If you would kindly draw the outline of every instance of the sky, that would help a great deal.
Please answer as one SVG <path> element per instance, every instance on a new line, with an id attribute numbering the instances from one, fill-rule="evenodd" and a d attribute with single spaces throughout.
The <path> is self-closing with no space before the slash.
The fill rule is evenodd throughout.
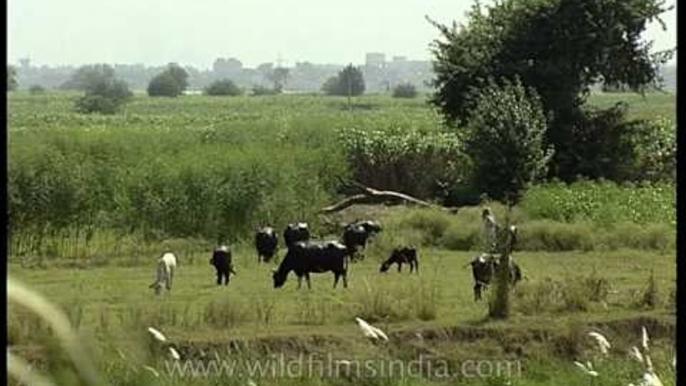
<path id="1" fill-rule="evenodd" d="M 107 63 L 161 65 L 172 62 L 207 70 L 217 57 L 236 57 L 246 68 L 281 59 L 284 66 L 292 66 L 297 62 L 307 61 L 318 64 L 363 64 L 366 52 L 383 52 L 389 61 L 393 55 L 405 56 L 411 60 L 431 60 L 430 43 L 439 36 L 438 30 L 425 19 L 425 15 L 441 23 L 463 22 L 465 13 L 474 1 L 468 0 L 178 0 L 8 0 L 8 61 L 15 64 L 21 58 L 29 57 L 33 65 L 79 65 L 91 63 Z M 649 26 L 644 37 L 655 41 L 654 48 L 658 50 L 676 47 L 676 10 L 662 15 L 668 29 L 664 32 L 657 24 Z M 675 4 L 676 0 L 667 0 L 668 5 Z"/>

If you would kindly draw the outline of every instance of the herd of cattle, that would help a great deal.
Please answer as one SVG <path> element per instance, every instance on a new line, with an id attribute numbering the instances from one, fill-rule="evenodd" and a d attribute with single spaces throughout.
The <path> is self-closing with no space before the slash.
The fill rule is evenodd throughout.
<path id="1" fill-rule="evenodd" d="M 343 286 L 347 288 L 348 262 L 364 258 L 363 252 L 370 237 L 382 231 L 380 223 L 372 220 L 355 221 L 343 228 L 342 242 L 335 240 L 311 240 L 308 223 L 293 223 L 288 225 L 283 234 L 283 239 L 287 249 L 285 257 L 272 272 L 273 283 L 275 288 L 283 286 L 290 272 L 294 272 L 298 279 L 298 288 L 301 288 L 302 278 L 306 279 L 308 288 L 311 288 L 310 273 L 332 272 L 334 276 L 334 289 L 342 277 Z M 494 253 L 483 253 L 470 261 L 474 283 L 473 291 L 475 300 L 480 301 L 482 292 L 494 277 L 498 264 L 498 256 Z M 269 262 L 276 256 L 279 240 L 278 236 L 274 228 L 268 226 L 261 229 L 255 233 L 254 243 L 258 258 L 258 263 Z M 400 273 L 403 264 L 409 264 L 410 273 L 419 271 L 419 267 L 416 247 L 410 246 L 398 246 L 392 250 L 390 257 L 381 263 L 380 272 L 387 272 L 392 265 L 396 264 Z M 233 264 L 231 251 L 225 246 L 219 246 L 213 252 L 210 264 L 216 269 L 216 285 L 228 285 L 231 276 L 236 274 Z M 170 291 L 177 258 L 168 250 L 158 260 L 156 270 L 156 279 L 150 286 L 159 294 L 163 286 Z M 513 285 L 522 279 L 521 268 L 510 258 L 510 280 Z M 510 231 L 515 234 L 516 230 L 513 226 Z"/>

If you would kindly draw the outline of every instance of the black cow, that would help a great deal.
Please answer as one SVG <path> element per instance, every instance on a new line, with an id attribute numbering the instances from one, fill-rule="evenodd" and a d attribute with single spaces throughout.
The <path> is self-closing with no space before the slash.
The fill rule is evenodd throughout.
<path id="1" fill-rule="evenodd" d="M 292 223 L 287 225 L 283 235 L 286 246 L 289 248 L 296 242 L 301 241 L 306 241 L 310 239 L 310 235 L 308 225 L 307 223 Z"/>
<path id="2" fill-rule="evenodd" d="M 309 273 L 322 273 L 330 271 L 334 273 L 335 277 L 333 286 L 335 289 L 340 277 L 342 277 L 344 287 L 347 288 L 347 248 L 342 244 L 337 241 L 300 241 L 293 244 L 289 249 L 279 267 L 273 271 L 274 288 L 279 288 L 284 284 L 290 271 L 294 271 L 298 278 L 298 288 L 301 288 L 302 277 L 306 277 L 308 288 L 311 288 L 310 277 Z"/>
<path id="3" fill-rule="evenodd" d="M 276 252 L 277 247 L 278 243 L 278 236 L 272 227 L 264 227 L 257 232 L 254 239 L 255 247 L 257 251 L 258 255 L 258 263 L 263 262 L 269 262 Z"/>
<path id="4" fill-rule="evenodd" d="M 496 254 L 483 254 L 473 259 L 469 264 L 472 266 L 472 271 L 474 282 L 474 291 L 475 301 L 481 300 L 482 290 L 485 290 L 490 283 L 497 271 L 500 256 Z M 510 257 L 510 268 L 509 272 L 510 276 L 510 282 L 514 287 L 522 278 L 521 268 Z"/>
<path id="5" fill-rule="evenodd" d="M 401 272 L 402 263 L 406 263 L 410 265 L 410 274 L 414 269 L 418 274 L 418 261 L 417 256 L 416 249 L 412 247 L 402 247 L 400 248 L 395 248 L 392 252 L 390 258 L 383 262 L 380 268 L 380 272 L 385 272 L 389 269 L 392 264 L 397 264 L 398 268 L 398 272 Z"/>
<path id="6" fill-rule="evenodd" d="M 371 235 L 375 234 L 381 231 L 381 227 L 378 222 L 370 220 L 363 221 L 357 221 L 349 224 L 344 227 L 343 238 L 343 242 L 347 247 L 352 259 L 359 248 L 365 249 L 367 241 Z M 362 259 L 365 256 L 361 255 Z"/>
<path id="7" fill-rule="evenodd" d="M 228 285 L 231 274 L 236 274 L 233 268 L 232 259 L 232 254 L 226 246 L 220 246 L 214 250 L 212 257 L 209 264 L 214 266 L 216 270 L 217 280 L 217 285 L 221 285 L 222 278 L 224 278 L 224 284 Z"/>

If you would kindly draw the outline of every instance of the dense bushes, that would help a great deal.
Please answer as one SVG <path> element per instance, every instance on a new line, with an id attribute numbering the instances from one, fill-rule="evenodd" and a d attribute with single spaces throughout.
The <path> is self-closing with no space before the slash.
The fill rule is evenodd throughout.
<path id="1" fill-rule="evenodd" d="M 352 177 L 357 181 L 375 188 L 399 191 L 424 198 L 431 198 L 437 195 L 442 188 L 454 185 L 463 175 L 466 165 L 465 158 L 459 147 L 460 142 L 456 135 L 445 133 L 423 133 L 417 129 L 392 127 L 372 130 L 364 130 L 353 128 L 343 129 L 338 133 L 345 149 L 352 172 Z"/>
<path id="2" fill-rule="evenodd" d="M 214 82 L 205 88 L 204 92 L 206 95 L 217 96 L 237 96 L 242 94 L 243 90 L 239 87 L 232 81 L 227 79 Z"/>
<path id="3" fill-rule="evenodd" d="M 113 114 L 117 112 L 122 105 L 131 100 L 133 93 L 128 89 L 128 85 L 123 81 L 115 79 L 102 79 L 89 85 L 86 89 L 86 94 L 75 102 L 76 110 L 82 113 L 92 113 Z"/>
<path id="4" fill-rule="evenodd" d="M 154 97 L 162 96 L 173 97 L 181 95 L 186 89 L 188 85 L 188 73 L 180 66 L 174 63 L 170 63 L 164 71 L 153 77 L 149 83 L 147 90 L 149 96 Z"/>
<path id="5" fill-rule="evenodd" d="M 403 83 L 395 86 L 391 95 L 395 98 L 413 98 L 417 96 L 417 92 L 416 88 L 413 84 L 409 83 Z"/>
<path id="6" fill-rule="evenodd" d="M 89 132 L 78 129 L 27 132 L 14 135 L 9 157 L 8 210 L 10 221 L 9 237 L 30 234 L 34 248 L 39 248 L 44 236 L 61 234 L 84 238 L 88 233 L 114 230 L 120 234 L 137 233 L 156 238 L 171 237 L 201 237 L 210 240 L 236 240 L 246 237 L 254 226 L 268 222 L 279 227 L 295 219 L 317 224 L 317 210 L 331 202 L 336 176 L 346 176 L 345 164 L 333 146 L 312 148 L 291 145 L 275 146 L 252 145 L 233 150 L 217 142 L 202 143 L 203 133 L 197 132 L 190 135 L 184 130 L 170 132 L 150 128 L 142 132 L 135 129 Z"/>

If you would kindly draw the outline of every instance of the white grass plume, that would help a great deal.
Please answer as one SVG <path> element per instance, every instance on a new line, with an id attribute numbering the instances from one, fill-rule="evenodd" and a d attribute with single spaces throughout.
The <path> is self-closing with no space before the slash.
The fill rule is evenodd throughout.
<path id="1" fill-rule="evenodd" d="M 642 326 L 642 346 L 644 350 L 648 351 L 649 349 L 649 344 L 648 346 L 649 341 L 649 337 L 646 329 L 645 326 Z"/>
<path id="2" fill-rule="evenodd" d="M 91 385 L 102 385 L 103 383 L 93 364 L 89 355 L 80 344 L 80 340 L 74 332 L 68 319 L 63 312 L 41 295 L 34 291 L 24 284 L 8 276 L 7 281 L 7 299 L 8 303 L 13 302 L 23 306 L 29 309 L 50 325 L 56 336 L 74 364 L 78 374 L 84 380 Z"/>
<path id="3" fill-rule="evenodd" d="M 166 342 L 167 340 L 165 336 L 158 330 L 152 327 L 148 327 L 148 332 L 157 340 L 161 342 Z"/>
<path id="4" fill-rule="evenodd" d="M 159 377 L 159 373 L 153 368 L 151 366 L 145 365 L 142 368 L 146 370 L 151 373 L 151 374 L 157 378 Z"/>
<path id="5" fill-rule="evenodd" d="M 355 317 L 357 323 L 360 328 L 365 336 L 371 338 L 375 340 L 382 339 L 388 342 L 388 336 L 380 329 L 371 325 L 359 317 Z"/>
<path id="6" fill-rule="evenodd" d="M 630 357 L 640 363 L 645 363 L 645 362 L 644 358 L 639 349 L 635 346 L 634 346 L 630 349 L 629 353 Z"/>
<path id="7" fill-rule="evenodd" d="M 597 332 L 589 332 L 589 335 L 594 338 L 597 342 L 599 346 L 600 351 L 604 354 L 607 355 L 608 353 L 608 349 L 612 347 L 611 346 L 608 340 L 601 334 Z"/>
<path id="8" fill-rule="evenodd" d="M 177 350 L 172 347 L 170 347 L 169 350 L 171 357 L 175 360 L 180 360 L 181 358 L 181 357 Z"/>
<path id="9" fill-rule="evenodd" d="M 584 364 L 580 362 L 574 361 L 574 364 L 578 367 L 586 374 L 592 377 L 597 377 L 598 373 L 594 370 L 593 369 L 591 361 L 586 363 L 588 364 L 584 365 Z"/>

